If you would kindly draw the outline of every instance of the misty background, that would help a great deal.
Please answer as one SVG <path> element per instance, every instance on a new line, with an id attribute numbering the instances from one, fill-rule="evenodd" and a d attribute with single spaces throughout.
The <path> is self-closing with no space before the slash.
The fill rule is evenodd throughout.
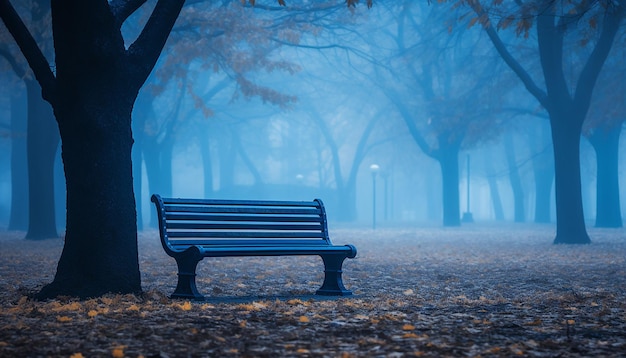
<path id="1" fill-rule="evenodd" d="M 313 4 L 306 1 L 290 1 L 287 8 L 277 12 L 275 3 L 246 6 L 235 0 L 184 9 L 155 71 L 141 91 L 133 112 L 135 190 L 140 229 L 155 226 L 154 210 L 149 200 L 151 193 L 177 197 L 302 200 L 323 199 L 331 225 L 372 226 L 375 215 L 376 226 L 438 225 L 457 226 L 444 218 L 444 206 L 456 201 L 458 218 L 469 211 L 477 222 L 554 222 L 553 154 L 547 113 L 502 60 L 482 28 L 449 4 L 408 1 L 378 1 L 372 9 L 361 6 L 348 11 L 343 4 Z M 28 98 L 24 78 L 16 75 L 8 61 L 0 60 L 0 228 L 26 230 L 29 218 L 27 147 Z M 609 123 L 620 138 L 624 117 L 624 33 L 621 29 L 598 81 L 583 133 L 590 134 Z M 592 226 L 596 218 L 597 158 L 585 135 L 581 143 L 582 191 L 585 217 Z M 504 31 L 501 35 L 537 81 L 542 79 L 536 40 L 531 30 L 527 37 Z M 65 226 L 65 188 L 59 144 L 51 159 L 56 228 L 60 234 Z M 572 71 L 571 86 L 590 49 L 579 39 L 591 29 L 584 20 L 572 31 L 565 66 Z M 2 52 L 19 53 L 3 27 L 0 33 Z M 618 141 L 618 182 L 624 180 L 624 142 Z M 46 136 L 55 130 L 43 126 L 30 129 Z M 125 28 L 126 37 L 131 41 L 137 29 Z M 621 199 L 626 195 L 623 184 L 617 193 Z M 146 11 L 136 15 L 142 25 Z"/>

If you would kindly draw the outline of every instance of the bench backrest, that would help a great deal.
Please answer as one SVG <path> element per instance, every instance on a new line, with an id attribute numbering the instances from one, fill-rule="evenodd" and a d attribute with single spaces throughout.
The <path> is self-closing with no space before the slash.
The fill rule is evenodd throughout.
<path id="1" fill-rule="evenodd" d="M 156 207 L 162 244 L 167 252 L 180 250 L 193 245 L 243 245 L 247 246 L 312 245 L 331 245 L 328 233 L 325 209 L 321 200 L 303 201 L 220 200 L 200 199 L 163 198 L 155 194 L 151 199 Z"/>

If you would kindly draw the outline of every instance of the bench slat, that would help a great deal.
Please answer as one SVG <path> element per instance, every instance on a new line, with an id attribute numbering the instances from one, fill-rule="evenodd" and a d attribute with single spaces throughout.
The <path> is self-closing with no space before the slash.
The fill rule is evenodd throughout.
<path id="1" fill-rule="evenodd" d="M 321 225 L 307 224 L 295 224 L 291 223 L 283 224 L 267 224 L 251 222 L 252 223 L 208 223 L 188 222 L 184 221 L 178 222 L 168 222 L 168 228 L 177 230 L 182 229 L 211 230 L 261 230 L 284 231 L 288 230 L 293 231 L 321 231 L 322 229 Z"/>
<path id="2" fill-rule="evenodd" d="M 239 256 L 275 256 L 298 255 L 306 255 L 326 253 L 349 253 L 354 250 L 348 246 L 337 246 L 315 247 L 308 246 L 296 247 L 226 247 L 211 247 L 204 250 L 206 255 L 214 257 Z"/>
<path id="3" fill-rule="evenodd" d="M 239 222 L 243 221 L 252 222 L 322 222 L 322 218 L 310 216 L 309 217 L 287 216 L 269 216 L 263 215 L 259 216 L 247 215 L 221 215 L 192 213 L 188 214 L 175 213 L 165 212 L 165 218 L 170 226 L 171 220 L 192 221 L 204 221 L 208 222 L 215 221 L 226 221 Z"/>
<path id="4" fill-rule="evenodd" d="M 162 198 L 164 204 L 180 204 L 203 205 L 222 205 L 229 206 L 233 205 L 238 206 L 285 206 L 308 207 L 314 207 L 318 208 L 320 206 L 314 201 L 274 201 L 252 200 L 233 200 L 213 199 L 169 198 Z"/>
<path id="5" fill-rule="evenodd" d="M 240 240 L 234 239 L 220 240 L 212 239 L 207 241 L 196 239 L 191 240 L 179 239 L 170 239 L 170 244 L 174 246 L 180 246 L 184 248 L 191 246 L 215 247 L 224 246 L 233 247 L 231 246 L 262 247 L 285 246 L 318 246 L 327 247 L 328 245 L 325 241 L 317 239 L 305 240 L 291 240 L 287 239 L 271 240 L 264 240 L 261 242 L 258 240 Z"/>
<path id="6" fill-rule="evenodd" d="M 191 231 L 172 231 L 167 234 L 171 238 L 190 238 L 194 237 L 201 238 L 260 238 L 264 239 L 267 238 L 320 238 L 321 240 L 325 236 L 319 232 L 247 232 L 235 231 L 213 232 Z"/>
<path id="7" fill-rule="evenodd" d="M 237 207 L 215 206 L 174 206 L 166 205 L 165 208 L 167 212 L 205 213 L 225 213 L 248 214 L 262 215 L 271 214 L 309 215 L 320 216 L 320 209 L 305 209 L 265 207 Z"/>

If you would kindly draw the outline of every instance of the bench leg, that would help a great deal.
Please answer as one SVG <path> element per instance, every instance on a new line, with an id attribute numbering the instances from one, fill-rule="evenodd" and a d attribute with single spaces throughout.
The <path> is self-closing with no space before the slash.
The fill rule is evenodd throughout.
<path id="1" fill-rule="evenodd" d="M 323 284 L 316 292 L 317 295 L 332 296 L 345 296 L 352 295 L 352 292 L 345 288 L 342 281 L 342 267 L 343 263 L 346 258 L 346 255 L 337 255 L 329 254 L 327 255 L 320 255 L 323 260 L 325 268 L 325 275 Z"/>
<path id="2" fill-rule="evenodd" d="M 179 256 L 175 258 L 178 266 L 178 282 L 174 293 L 169 297 L 174 298 L 188 299 L 195 300 L 203 300 L 206 298 L 198 292 L 196 285 L 196 269 L 197 265 L 203 258 L 195 247 L 193 247 L 184 252 Z"/>

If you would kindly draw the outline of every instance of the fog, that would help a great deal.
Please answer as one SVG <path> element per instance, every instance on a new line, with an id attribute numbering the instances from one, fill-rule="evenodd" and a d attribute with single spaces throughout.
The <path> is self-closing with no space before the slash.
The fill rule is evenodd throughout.
<path id="1" fill-rule="evenodd" d="M 447 4 L 377 2 L 371 10 L 363 6 L 350 11 L 340 7 L 317 11 L 322 17 L 296 11 L 283 13 L 247 8 L 243 17 L 236 1 L 226 10 L 213 10 L 214 17 L 199 25 L 192 13 L 183 13 L 155 70 L 139 94 L 133 114 L 135 190 L 140 228 L 154 227 L 154 212 L 149 195 L 239 199 L 324 200 L 331 225 L 371 227 L 434 225 L 454 226 L 468 211 L 475 222 L 555 222 L 554 164 L 549 114 L 505 62 L 481 26 L 469 26 Z M 28 193 L 15 187 L 27 181 L 26 162 L 26 100 L 14 98 L 26 88 L 0 58 L 0 227 L 26 231 L 27 207 L 12 208 L 12 198 L 27 204 Z M 623 91 L 624 33 L 620 32 L 595 86 L 583 134 L 593 134 L 610 126 L 621 129 L 625 113 Z M 503 30 L 499 35 L 538 87 L 545 87 L 535 32 L 527 37 Z M 585 218 L 592 226 L 597 214 L 597 159 L 591 143 L 583 136 L 580 147 L 582 195 Z M 580 71 L 592 49 L 578 44 L 583 28 L 570 31 L 564 60 L 567 85 L 574 93 Z M 59 147 L 53 172 L 57 230 L 64 232 L 64 187 Z M 624 182 L 626 144 L 622 139 L 617 149 L 617 182 Z M 619 189 L 621 212 L 626 212 L 624 184 Z M 191 36 L 182 28 L 186 21 L 197 30 Z M 2 47 L 15 46 L 3 39 Z M 294 7 L 308 3 L 292 1 Z M 136 36 L 129 27 L 127 37 Z"/>

